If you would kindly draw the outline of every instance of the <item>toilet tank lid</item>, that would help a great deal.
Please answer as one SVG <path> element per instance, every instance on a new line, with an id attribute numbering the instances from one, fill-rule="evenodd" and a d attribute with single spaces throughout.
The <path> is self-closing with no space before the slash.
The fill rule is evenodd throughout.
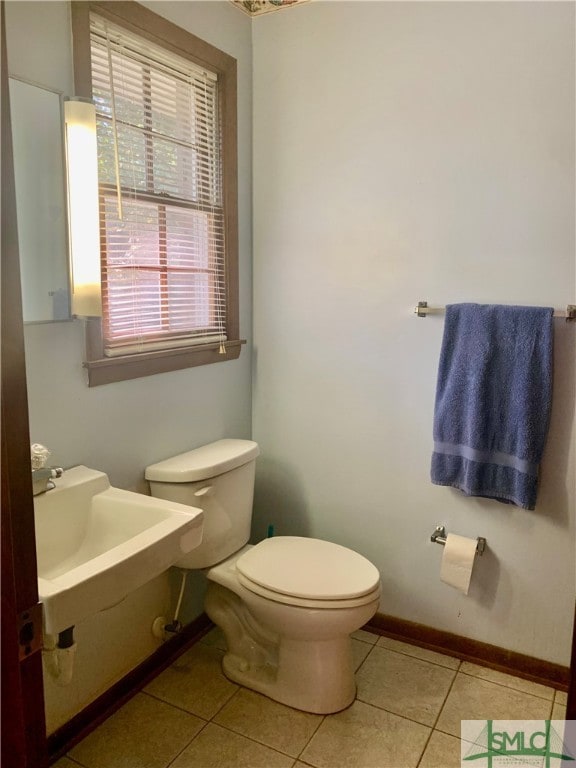
<path id="1" fill-rule="evenodd" d="M 167 459 L 147 467 L 145 473 L 145 478 L 150 481 L 173 483 L 195 482 L 211 478 L 241 466 L 256 458 L 259 454 L 259 446 L 255 441 L 240 439 L 223 439 Z"/>

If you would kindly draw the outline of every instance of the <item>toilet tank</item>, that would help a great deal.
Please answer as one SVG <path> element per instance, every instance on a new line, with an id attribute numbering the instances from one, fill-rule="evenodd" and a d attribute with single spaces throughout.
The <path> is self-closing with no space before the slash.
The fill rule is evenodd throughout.
<path id="1" fill-rule="evenodd" d="M 149 482 L 152 496 L 201 508 L 204 512 L 203 542 L 175 564 L 180 568 L 197 569 L 210 567 L 222 561 L 243 547 L 248 541 L 250 535 L 254 486 L 255 460 L 259 453 L 258 444 L 252 441 L 237 439 L 223 439 L 146 467 L 145 476 Z"/>

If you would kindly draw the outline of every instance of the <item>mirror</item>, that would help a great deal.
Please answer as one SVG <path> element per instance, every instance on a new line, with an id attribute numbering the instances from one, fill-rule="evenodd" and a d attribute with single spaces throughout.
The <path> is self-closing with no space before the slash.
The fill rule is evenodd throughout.
<path id="1" fill-rule="evenodd" d="M 62 107 L 62 94 L 10 77 L 9 84 L 12 127 L 17 215 L 24 322 L 50 322 L 70 319 L 70 304 L 68 266 L 67 224 Z"/>

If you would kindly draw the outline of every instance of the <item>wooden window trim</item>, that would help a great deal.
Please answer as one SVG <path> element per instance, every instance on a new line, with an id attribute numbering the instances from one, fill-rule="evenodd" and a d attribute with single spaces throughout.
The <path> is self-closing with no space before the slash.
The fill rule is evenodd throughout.
<path id="1" fill-rule="evenodd" d="M 218 343 L 179 348 L 106 358 L 103 351 L 102 321 L 97 317 L 86 320 L 86 358 L 84 365 L 88 372 L 88 385 L 94 386 L 238 358 L 244 341 L 240 339 L 239 328 L 238 228 L 237 113 L 237 64 L 234 58 L 199 38 L 131 0 L 104 2 L 78 0 L 71 3 L 72 19 L 75 96 L 92 98 L 92 86 L 90 52 L 90 13 L 93 12 L 216 73 L 219 78 L 220 107 L 222 119 L 223 191 L 225 216 L 226 268 L 226 353 L 220 353 Z"/>

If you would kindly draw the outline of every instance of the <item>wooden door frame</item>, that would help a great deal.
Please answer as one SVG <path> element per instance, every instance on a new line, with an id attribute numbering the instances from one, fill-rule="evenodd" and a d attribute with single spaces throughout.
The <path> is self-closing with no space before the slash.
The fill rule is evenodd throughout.
<path id="1" fill-rule="evenodd" d="M 2 179 L 1 202 L 1 385 L 1 536 L 2 678 L 1 685 L 2 707 L 2 764 L 14 768 L 42 768 L 46 763 L 46 738 L 41 656 L 42 620 L 38 595 L 33 502 L 31 475 L 27 394 L 14 178 L 8 83 L 4 5 L 2 1 L 0 8 L 1 40 L 1 130 L 2 136 L 1 159 Z"/>
<path id="2" fill-rule="evenodd" d="M 43 768 L 47 763 L 47 756 L 41 655 L 36 642 L 29 643 L 27 654 L 18 630 L 23 618 L 38 613 L 37 577 L 29 446 L 29 430 L 15 199 L 6 53 L 4 5 L 1 1 L 0 6 L 2 60 L 1 65 L 1 89 L 2 139 L 1 159 L 2 177 L 1 208 L 2 225 L 1 244 L 1 282 L 2 286 L 1 363 L 2 392 L 1 403 L 1 489 L 2 497 L 1 520 L 2 579 L 1 586 L 2 630 L 2 764 L 14 768 Z M 576 610 L 572 644 L 571 671 L 566 719 L 576 719 Z"/>

